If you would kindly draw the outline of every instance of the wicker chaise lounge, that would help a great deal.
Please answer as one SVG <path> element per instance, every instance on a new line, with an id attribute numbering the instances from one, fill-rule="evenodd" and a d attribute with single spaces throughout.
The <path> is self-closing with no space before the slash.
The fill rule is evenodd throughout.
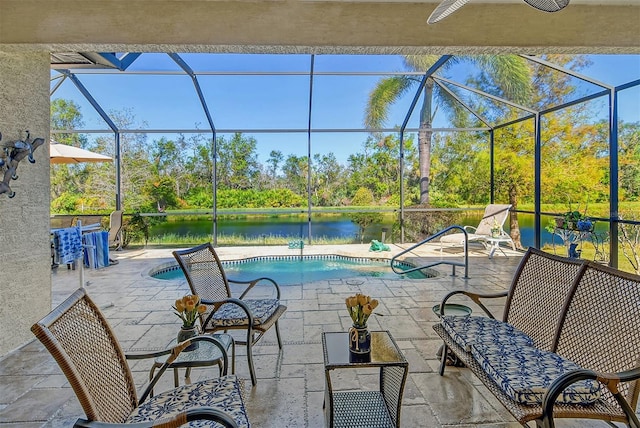
<path id="1" fill-rule="evenodd" d="M 176 427 L 198 420 L 198 427 L 250 427 L 242 396 L 242 385 L 235 375 L 226 376 L 227 356 L 225 347 L 210 336 L 202 336 L 186 341 L 172 349 L 158 352 L 125 356 L 113 332 L 99 309 L 86 294 L 84 289 L 79 289 L 43 319 L 32 326 L 32 331 L 52 355 L 69 381 L 88 419 L 78 419 L 74 427 L 100 427 L 133 426 L 137 428 L 150 427 Z M 215 344 L 223 355 L 224 365 L 223 376 L 176 388 L 147 399 L 152 389 L 169 365 L 192 341 L 207 341 Z M 139 398 L 136 393 L 134 381 L 126 359 L 145 359 L 170 354 L 170 356 Z"/>
<path id="2" fill-rule="evenodd" d="M 635 411 L 640 390 L 640 277 L 590 262 L 566 259 L 530 249 L 521 262 L 508 293 L 482 295 L 461 291 L 453 292 L 446 296 L 441 305 L 442 321 L 433 328 L 444 340 L 445 348 L 454 353 L 485 385 L 522 425 L 534 420 L 539 427 L 552 428 L 556 418 L 600 419 L 614 426 L 611 422 L 620 422 L 634 428 L 640 428 Z M 455 295 L 466 295 L 482 307 L 488 317 L 449 317 L 443 304 Z M 497 321 L 481 302 L 486 299 L 507 296 L 503 321 Z M 444 358 L 439 373 L 444 374 Z"/>

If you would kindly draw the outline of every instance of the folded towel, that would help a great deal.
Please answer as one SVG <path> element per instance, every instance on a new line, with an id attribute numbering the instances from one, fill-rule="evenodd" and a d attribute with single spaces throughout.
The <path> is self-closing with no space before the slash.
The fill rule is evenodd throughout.
<path id="1" fill-rule="evenodd" d="M 85 249 L 84 260 L 85 267 L 96 269 L 108 266 L 110 266 L 108 248 L 108 232 L 104 231 L 100 231 L 96 232 L 88 233 L 83 234 L 82 238 Z"/>

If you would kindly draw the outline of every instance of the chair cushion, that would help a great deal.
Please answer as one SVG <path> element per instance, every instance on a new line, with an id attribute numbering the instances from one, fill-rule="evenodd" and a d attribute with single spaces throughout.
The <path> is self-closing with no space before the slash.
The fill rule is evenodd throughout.
<path id="1" fill-rule="evenodd" d="M 445 316 L 441 317 L 441 322 L 444 328 L 454 341 L 467 352 L 471 352 L 471 346 L 475 343 L 499 343 L 512 344 L 522 346 L 534 346 L 534 341 L 530 337 L 510 324 L 492 318 L 476 316 L 447 316 L 445 310 Z"/>
<path id="2" fill-rule="evenodd" d="M 556 354 L 533 347 L 509 344 L 487 343 L 473 343 L 471 352 L 473 356 L 492 380 L 511 398 L 517 402 L 528 405 L 540 405 L 546 392 L 555 379 L 568 372 L 580 368 L 578 365 Z M 556 402 L 568 404 L 589 404 L 599 399 L 600 395 L 600 383 L 593 380 L 583 380 L 575 383 L 564 390 L 559 396 Z"/>
<path id="3" fill-rule="evenodd" d="M 454 233 L 452 234 L 445 235 L 440 238 L 440 242 L 443 243 L 456 244 L 463 245 L 465 237 L 464 233 Z M 476 241 L 484 241 L 489 236 L 485 235 L 482 235 L 470 233 L 467 236 L 469 242 Z"/>
<path id="4" fill-rule="evenodd" d="M 212 407 L 228 413 L 236 422 L 239 427 L 250 427 L 241 395 L 241 388 L 238 379 L 235 375 L 231 375 L 183 386 L 163 393 L 150 398 L 138 407 L 127 419 L 128 423 L 152 421 L 172 416 L 187 409 L 199 407 Z M 210 421 L 203 420 L 190 422 L 187 426 L 192 428 L 201 427 L 222 426 Z"/>
<path id="5" fill-rule="evenodd" d="M 235 304 L 223 304 L 215 313 L 211 322 L 214 327 L 228 327 L 248 325 L 248 319 L 241 307 Z M 279 300 L 275 299 L 248 299 L 243 301 L 249 308 L 254 317 L 254 326 L 260 325 L 269 319 L 279 307 Z"/>

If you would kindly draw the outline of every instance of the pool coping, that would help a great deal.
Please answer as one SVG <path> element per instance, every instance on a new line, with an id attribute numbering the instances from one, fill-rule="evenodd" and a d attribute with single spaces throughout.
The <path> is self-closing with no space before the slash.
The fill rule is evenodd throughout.
<path id="1" fill-rule="evenodd" d="M 315 254 L 313 255 L 276 255 L 254 256 L 238 259 L 225 260 L 221 261 L 223 265 L 234 265 L 258 261 L 277 261 L 297 259 L 303 258 L 313 260 L 322 259 L 333 260 L 338 259 L 342 260 L 346 259 L 363 263 L 372 262 L 390 262 L 392 258 L 374 257 L 360 257 L 335 254 Z M 154 276 L 181 269 L 177 262 L 164 262 L 150 269 L 146 275 L 156 280 L 166 281 L 171 279 L 158 278 Z M 430 268 L 426 268 L 422 270 L 428 270 L 430 275 L 423 274 L 425 278 L 408 278 L 404 277 L 397 279 L 410 280 L 434 279 L 443 275 L 439 271 Z M 396 261 L 396 265 L 412 268 L 418 267 L 413 264 L 405 261 Z"/>

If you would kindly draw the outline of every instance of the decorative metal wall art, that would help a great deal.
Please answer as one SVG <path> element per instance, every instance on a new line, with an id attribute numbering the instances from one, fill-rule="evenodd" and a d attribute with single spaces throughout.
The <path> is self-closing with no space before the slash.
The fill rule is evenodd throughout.
<path id="1" fill-rule="evenodd" d="M 31 139 L 29 130 L 26 130 L 26 139 L 22 140 L 10 141 L 6 143 L 1 143 L 2 135 L 0 132 L 0 178 L 3 178 L 0 182 L 0 194 L 7 193 L 8 197 L 13 199 L 15 192 L 11 190 L 10 181 L 18 179 L 17 171 L 18 163 L 26 157 L 30 163 L 36 163 L 32 153 L 45 142 L 43 138 Z"/>

